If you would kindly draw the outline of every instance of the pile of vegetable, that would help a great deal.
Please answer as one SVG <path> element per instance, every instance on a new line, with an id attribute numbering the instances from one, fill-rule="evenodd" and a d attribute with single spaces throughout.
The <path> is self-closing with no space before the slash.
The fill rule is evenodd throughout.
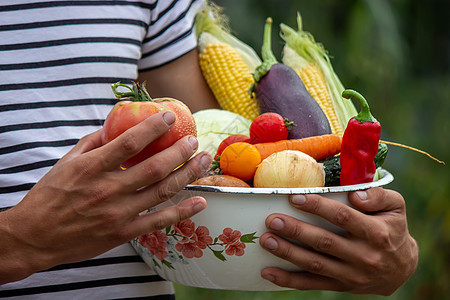
<path id="1" fill-rule="evenodd" d="M 387 154 L 387 146 L 373 138 L 373 133 L 369 133 L 370 138 L 364 138 L 358 131 L 366 132 L 357 127 L 360 123 L 363 127 L 370 125 L 352 118 L 351 122 L 359 122 L 356 126 L 352 124 L 348 127 L 351 134 L 342 136 L 334 134 L 317 135 L 298 139 L 286 139 L 288 127 L 293 125 L 276 113 L 268 112 L 260 115 L 251 123 L 249 136 L 238 134 L 230 135 L 219 144 L 215 157 L 215 163 L 210 174 L 193 184 L 228 186 L 243 186 L 241 182 L 246 182 L 249 186 L 275 188 L 320 187 L 353 184 L 373 181 L 377 168 L 381 167 Z M 220 173 L 228 179 L 222 182 L 217 182 Z M 359 140 L 363 147 L 354 147 Z M 356 93 L 347 89 L 345 93 Z M 379 123 L 373 123 L 374 125 L 379 127 Z M 342 143 L 345 137 L 346 144 Z"/>
<path id="2" fill-rule="evenodd" d="M 278 62 L 271 48 L 272 19 L 267 17 L 264 30 L 261 59 L 253 49 L 226 31 L 225 18 L 218 7 L 209 5 L 197 16 L 195 26 L 199 47 L 199 64 L 205 79 L 222 109 L 208 109 L 191 114 L 190 110 L 180 101 L 170 98 L 152 99 L 145 88 L 145 84 L 133 83 L 132 87 L 118 83 L 111 85 L 119 101 L 106 118 L 103 130 L 103 143 L 108 143 L 128 129 L 161 110 L 169 110 L 175 113 L 176 121 L 169 131 L 148 146 L 136 156 L 123 163 L 122 168 L 131 167 L 171 145 L 186 134 L 197 136 L 199 143 L 198 151 L 207 151 L 216 158 L 210 172 L 192 184 L 245 187 L 290 188 L 348 185 L 370 182 L 377 179 L 377 170 L 382 166 L 387 154 L 387 144 L 404 146 L 396 143 L 380 141 L 381 124 L 371 115 L 367 100 L 357 91 L 345 89 L 334 71 L 326 51 L 322 45 L 315 42 L 312 34 L 303 31 L 301 18 L 299 14 L 297 31 L 281 23 L 281 36 L 286 43 L 283 50 L 282 62 Z M 434 158 L 427 153 L 410 147 L 403 146 Z M 360 108 L 359 114 L 353 103 L 357 103 Z"/>
<path id="3" fill-rule="evenodd" d="M 249 120 L 248 131 L 232 132 L 222 130 L 216 134 L 223 136 L 219 145 L 216 140 L 200 143 L 200 149 L 209 151 L 215 158 L 211 173 L 193 184 L 210 185 L 245 186 L 279 188 L 315 187 L 354 184 L 373 181 L 377 167 L 381 166 L 387 152 L 387 146 L 379 143 L 380 125 L 371 115 L 366 100 L 358 93 L 352 90 L 345 90 L 334 71 L 324 48 L 314 40 L 311 34 L 302 30 L 301 18 L 298 14 L 298 31 L 281 24 L 281 35 L 286 42 L 282 62 L 278 62 L 271 48 L 272 18 L 266 19 L 260 60 L 251 48 L 228 32 L 223 22 L 224 17 L 216 7 L 209 6 L 197 16 L 196 30 L 199 41 L 199 61 L 204 76 L 222 109 L 203 115 L 210 122 L 220 119 L 224 110 Z M 197 121 L 199 136 L 211 129 L 211 123 L 205 128 Z M 363 107 L 358 115 L 355 107 L 350 99 L 354 99 Z M 224 128 L 233 128 L 232 123 L 221 123 Z"/>

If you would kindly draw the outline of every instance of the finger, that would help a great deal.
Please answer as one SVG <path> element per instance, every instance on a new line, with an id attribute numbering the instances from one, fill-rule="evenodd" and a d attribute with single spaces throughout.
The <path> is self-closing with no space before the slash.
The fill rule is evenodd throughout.
<path id="1" fill-rule="evenodd" d="M 337 280 L 331 278 L 305 272 L 289 272 L 276 268 L 271 268 L 262 269 L 261 275 L 264 279 L 268 280 L 277 285 L 283 287 L 301 290 L 320 290 L 337 291 L 341 292 L 349 290 L 344 284 Z"/>
<path id="2" fill-rule="evenodd" d="M 193 197 L 183 201 L 176 205 L 160 210 L 144 214 L 138 216 L 133 224 L 134 237 L 140 235 L 163 229 L 182 220 L 189 218 L 206 208 L 206 200 L 201 197 Z"/>
<path id="3" fill-rule="evenodd" d="M 369 218 L 365 214 L 354 209 L 338 201 L 315 194 L 309 195 L 292 195 L 288 198 L 294 207 L 303 211 L 308 212 L 321 217 L 335 225 L 342 228 L 353 235 L 360 238 L 367 238 L 368 234 L 375 225 L 376 221 Z"/>
<path id="4" fill-rule="evenodd" d="M 266 220 L 266 227 L 278 236 L 282 236 L 295 242 L 309 246 L 318 252 L 326 254 L 330 256 L 336 257 L 344 261 L 354 260 L 355 252 L 360 246 L 352 241 L 324 229 L 282 214 L 270 214 Z M 264 244 L 263 247 L 267 248 Z"/>
<path id="5" fill-rule="evenodd" d="M 176 142 L 171 146 L 156 154 L 142 162 L 124 171 L 124 180 L 128 182 L 131 189 L 135 190 L 139 188 L 151 185 L 166 178 L 170 174 L 178 167 L 190 159 L 195 152 L 198 146 L 198 143 L 196 138 L 192 136 L 185 136 Z"/>
<path id="6" fill-rule="evenodd" d="M 105 170 L 111 170 L 116 168 L 125 161 L 139 153 L 142 150 L 149 144 L 168 131 L 175 120 L 175 114 L 169 111 L 163 111 L 149 117 L 140 123 L 132 127 L 102 147 L 101 151 L 97 151 L 91 156 L 94 158 L 98 158 L 103 164 Z"/>
<path id="7" fill-rule="evenodd" d="M 301 269 L 314 274 L 337 278 L 343 274 L 351 274 L 352 271 L 349 266 L 334 258 L 329 256 L 323 255 L 319 253 L 294 244 L 272 233 L 265 233 L 260 238 L 260 243 L 262 247 L 276 256 L 288 261 L 299 267 Z"/>
<path id="8" fill-rule="evenodd" d="M 368 212 L 391 211 L 399 211 L 403 212 L 406 210 L 405 206 L 405 202 L 402 196 L 397 192 L 392 190 L 384 189 L 380 187 L 376 187 L 365 191 L 350 192 L 349 197 L 350 203 L 360 210 Z"/>
<path id="9" fill-rule="evenodd" d="M 139 190 L 131 205 L 134 210 L 135 211 L 139 212 L 155 206 L 169 199 L 181 190 L 187 185 L 194 181 L 209 168 L 212 158 L 207 152 L 201 152 L 180 168 L 170 174 L 168 177 L 161 181 L 144 189 Z"/>

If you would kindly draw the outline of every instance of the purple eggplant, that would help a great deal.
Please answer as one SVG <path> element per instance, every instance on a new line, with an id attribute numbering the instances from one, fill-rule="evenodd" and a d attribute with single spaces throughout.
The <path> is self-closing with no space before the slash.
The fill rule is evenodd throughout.
<path id="1" fill-rule="evenodd" d="M 261 65 L 256 68 L 254 75 L 255 82 L 253 89 L 261 113 L 270 112 L 274 112 L 279 114 L 283 117 L 296 124 L 289 132 L 288 139 L 294 139 L 327 134 L 331 134 L 331 128 L 326 116 L 318 104 L 308 92 L 302 80 L 294 70 L 286 65 L 277 62 L 271 48 L 271 34 L 272 18 L 267 18 L 264 30 L 264 39 L 262 47 L 262 55 L 263 61 Z"/>

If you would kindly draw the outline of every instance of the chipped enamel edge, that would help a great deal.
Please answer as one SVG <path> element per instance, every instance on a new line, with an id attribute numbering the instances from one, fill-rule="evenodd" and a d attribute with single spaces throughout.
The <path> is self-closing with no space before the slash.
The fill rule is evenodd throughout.
<path id="1" fill-rule="evenodd" d="M 190 185 L 186 186 L 185 190 L 195 191 L 242 194 L 307 194 L 330 193 L 346 192 L 369 189 L 370 188 L 383 186 L 391 183 L 394 179 L 393 175 L 385 169 L 379 169 L 383 178 L 373 182 L 353 185 L 343 186 L 324 187 L 304 188 L 262 188 L 230 187 L 209 186 L 197 185 Z"/>

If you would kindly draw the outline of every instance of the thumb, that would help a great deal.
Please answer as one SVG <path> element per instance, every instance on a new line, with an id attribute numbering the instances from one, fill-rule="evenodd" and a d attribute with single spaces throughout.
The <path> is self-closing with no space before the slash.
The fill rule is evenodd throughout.
<path id="1" fill-rule="evenodd" d="M 356 208 L 366 212 L 390 211 L 395 210 L 405 210 L 405 202 L 402 196 L 397 192 L 392 190 L 384 189 L 380 187 L 376 187 L 368 190 L 363 190 L 349 193 L 349 200 L 352 205 Z"/>

